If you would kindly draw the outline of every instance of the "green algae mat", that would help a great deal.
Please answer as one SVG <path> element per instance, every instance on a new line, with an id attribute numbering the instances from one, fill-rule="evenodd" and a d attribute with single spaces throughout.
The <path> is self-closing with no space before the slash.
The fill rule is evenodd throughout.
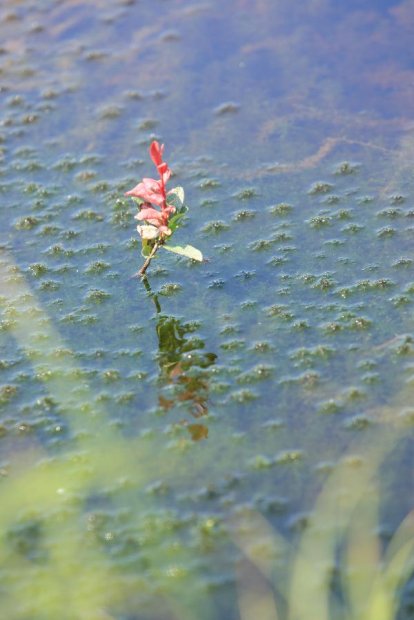
<path id="1" fill-rule="evenodd" d="M 414 303 L 413 50 L 414 10 L 410 1 L 346 2 L 307 0 L 297 5 L 281 0 L 190 2 L 186 0 L 3 0 L 0 9 L 0 484 L 0 617 L 12 620 L 402 620 L 413 616 L 413 548 Z M 124 194 L 154 171 L 147 151 L 153 140 L 163 144 L 173 174 L 170 185 L 184 187 L 189 210 L 184 225 L 173 234 L 178 246 L 193 245 L 203 253 L 203 263 L 162 251 L 153 260 L 144 280 L 134 275 L 143 263 L 134 202 Z"/>

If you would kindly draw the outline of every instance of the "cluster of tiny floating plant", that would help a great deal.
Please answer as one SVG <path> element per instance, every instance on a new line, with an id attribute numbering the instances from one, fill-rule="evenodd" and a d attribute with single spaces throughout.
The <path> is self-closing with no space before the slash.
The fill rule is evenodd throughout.
<path id="1" fill-rule="evenodd" d="M 160 146 L 157 141 L 152 141 L 149 151 L 150 156 L 159 173 L 160 179 L 145 178 L 132 189 L 124 194 L 134 199 L 139 209 L 135 218 L 143 223 L 138 225 L 137 230 L 142 240 L 142 254 L 145 258 L 145 262 L 138 272 L 139 276 L 144 276 L 149 265 L 158 250 L 162 247 L 167 250 L 194 260 L 202 261 L 203 257 L 200 251 L 188 244 L 184 246 L 171 245 L 169 241 L 174 232 L 179 228 L 188 209 L 184 202 L 184 189 L 179 186 L 167 192 L 166 185 L 171 176 L 171 170 L 163 158 L 164 145 Z"/>

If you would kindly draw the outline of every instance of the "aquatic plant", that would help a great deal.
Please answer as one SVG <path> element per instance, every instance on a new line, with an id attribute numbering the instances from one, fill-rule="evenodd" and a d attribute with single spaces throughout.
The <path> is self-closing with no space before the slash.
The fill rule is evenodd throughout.
<path id="1" fill-rule="evenodd" d="M 149 153 L 151 158 L 159 173 L 160 179 L 145 178 L 124 195 L 133 198 L 139 209 L 135 219 L 144 223 L 138 225 L 137 229 L 142 241 L 142 253 L 146 260 L 137 275 L 144 275 L 152 259 L 160 247 L 170 251 L 197 261 L 203 261 L 202 253 L 191 245 L 179 246 L 170 245 L 167 241 L 181 224 L 184 216 L 188 209 L 184 203 L 184 189 L 179 186 L 167 191 L 166 185 L 171 176 L 171 170 L 163 158 L 164 145 L 160 145 L 157 141 L 153 141 L 150 146 Z"/>

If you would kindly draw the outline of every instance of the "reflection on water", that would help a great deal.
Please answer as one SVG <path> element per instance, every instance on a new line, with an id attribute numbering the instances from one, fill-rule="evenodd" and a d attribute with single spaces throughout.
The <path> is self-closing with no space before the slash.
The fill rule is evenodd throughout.
<path id="1" fill-rule="evenodd" d="M 181 421 L 191 435 L 192 440 L 197 441 L 208 437 L 208 427 L 198 419 L 208 414 L 209 385 L 207 369 L 216 362 L 217 356 L 213 353 L 208 353 L 203 351 L 205 344 L 200 338 L 188 337 L 196 331 L 193 323 L 184 322 L 174 317 L 163 314 L 158 296 L 152 292 L 148 279 L 144 277 L 143 284 L 155 306 L 157 315 L 156 324 L 156 329 L 158 340 L 158 348 L 157 359 L 160 369 L 159 384 L 165 387 L 165 394 L 159 394 L 159 405 L 166 412 L 170 411 L 176 403 L 184 403 L 190 414 L 197 422 L 189 423 L 187 419 Z"/>

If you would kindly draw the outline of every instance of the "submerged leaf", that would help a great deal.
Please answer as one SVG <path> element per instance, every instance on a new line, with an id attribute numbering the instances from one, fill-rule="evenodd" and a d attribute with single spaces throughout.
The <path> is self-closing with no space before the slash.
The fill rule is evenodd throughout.
<path id="1" fill-rule="evenodd" d="M 187 427 L 193 441 L 197 441 L 208 438 L 208 429 L 205 425 L 201 424 L 192 424 Z"/>
<path id="2" fill-rule="evenodd" d="M 172 246 L 165 244 L 162 246 L 167 250 L 177 254 L 182 255 L 194 260 L 202 262 L 203 260 L 203 256 L 201 252 L 197 249 L 191 245 L 181 246 Z"/>

